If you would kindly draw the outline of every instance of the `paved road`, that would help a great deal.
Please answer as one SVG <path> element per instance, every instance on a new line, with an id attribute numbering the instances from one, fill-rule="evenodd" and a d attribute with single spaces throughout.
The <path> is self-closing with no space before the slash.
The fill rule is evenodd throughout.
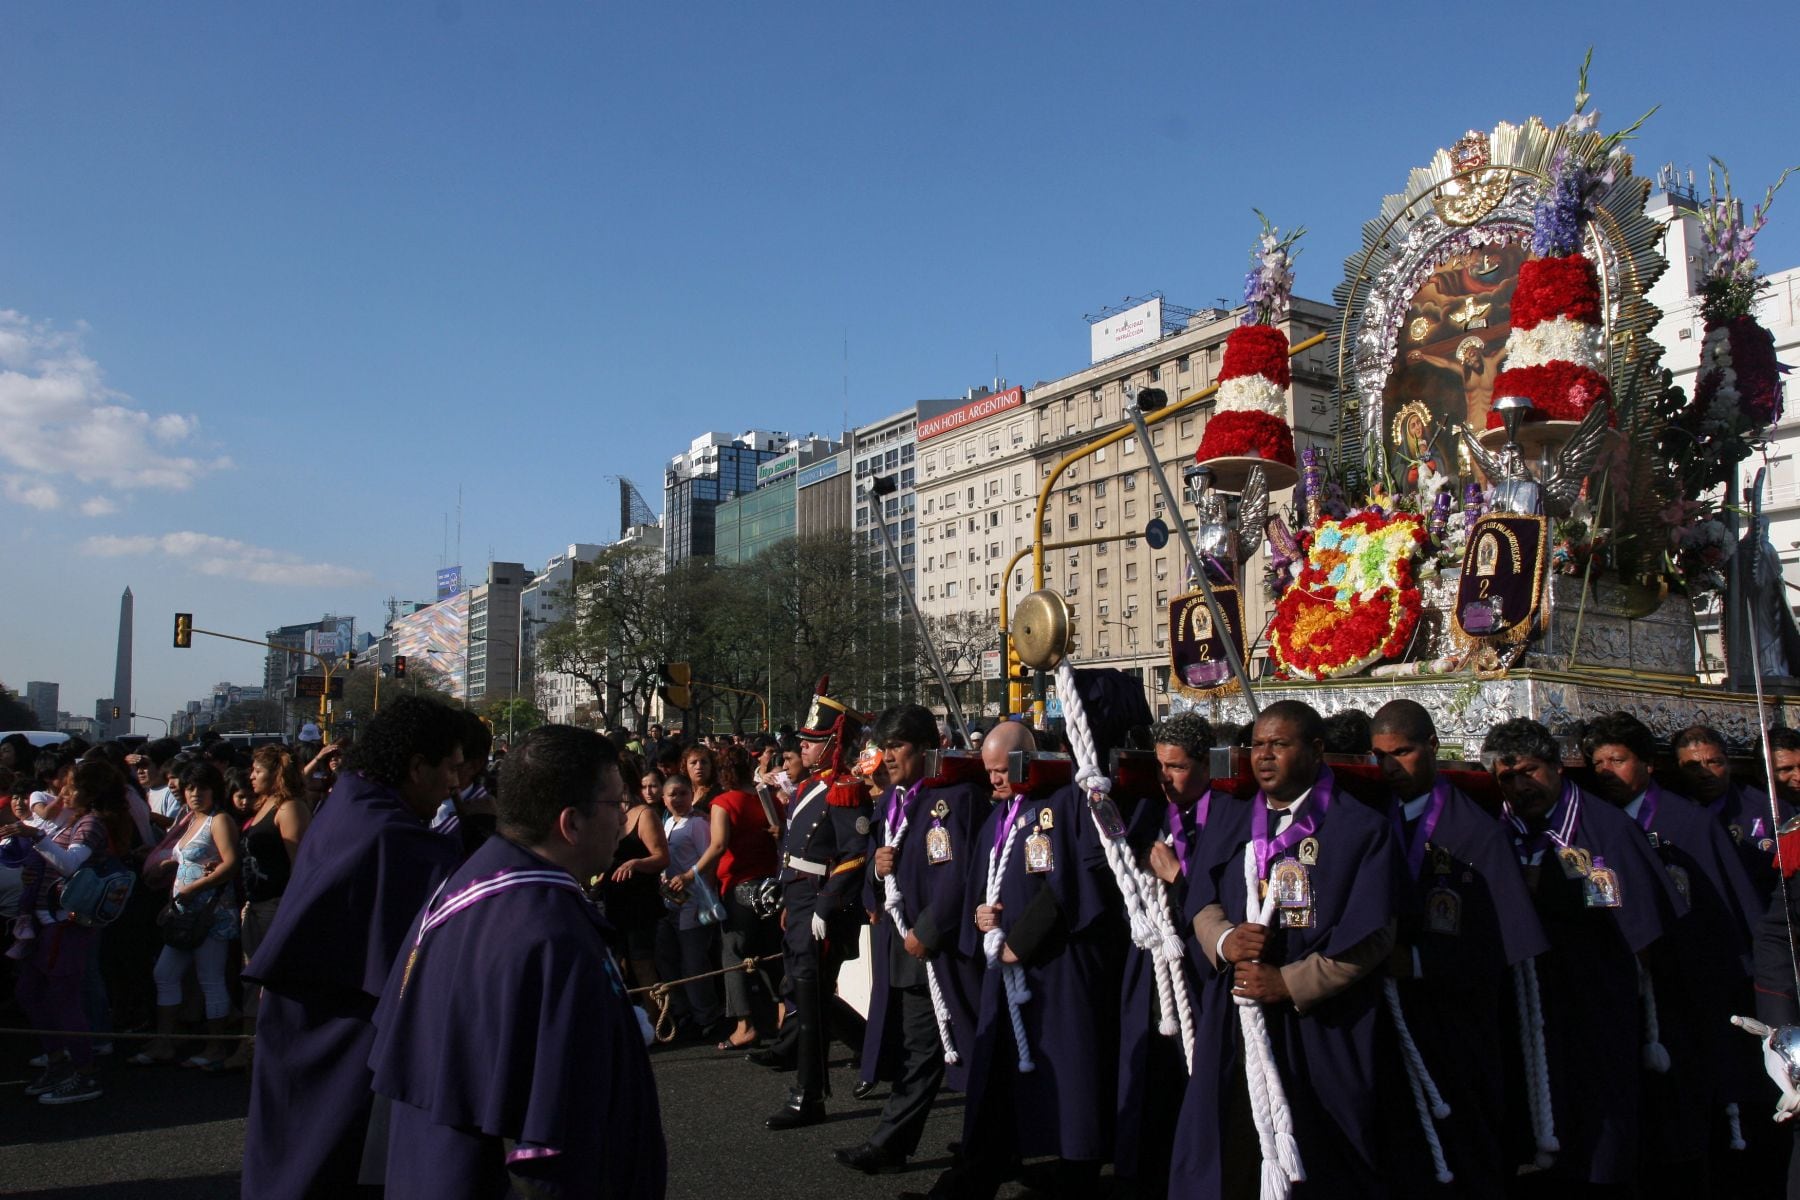
<path id="1" fill-rule="evenodd" d="M 21 1088 L 32 1074 L 22 1062 L 34 1050 L 13 1037 L 0 1042 L 0 1195 L 46 1197 L 62 1200 L 218 1200 L 237 1197 L 248 1086 L 244 1076 L 207 1075 L 171 1067 L 131 1068 L 109 1058 L 102 1074 L 108 1094 L 92 1104 L 45 1107 L 23 1096 Z M 763 1119 L 779 1106 L 790 1079 L 704 1045 L 655 1050 L 653 1057 L 669 1144 L 672 1200 L 803 1200 L 848 1197 L 888 1200 L 906 1190 L 924 1191 L 949 1160 L 947 1145 L 959 1135 L 963 1098 L 953 1095 L 941 1099 L 915 1161 L 906 1172 L 872 1178 L 851 1172 L 832 1161 L 831 1148 L 859 1143 L 873 1125 L 886 1089 L 865 1103 L 851 1098 L 852 1077 L 841 1055 L 833 1070 L 834 1099 L 825 1125 L 778 1135 L 763 1128 Z M 1027 1195 L 1015 1186 L 1002 1195 Z"/>

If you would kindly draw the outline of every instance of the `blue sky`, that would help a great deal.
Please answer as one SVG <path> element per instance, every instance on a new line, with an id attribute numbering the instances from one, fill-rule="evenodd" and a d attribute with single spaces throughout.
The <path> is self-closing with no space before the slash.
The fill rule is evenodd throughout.
<path id="1" fill-rule="evenodd" d="M 65 708 L 83 712 L 111 689 L 112 631 L 123 586 L 137 594 L 139 711 L 160 715 L 219 680 L 258 681 L 258 652 L 213 641 L 186 653 L 167 648 L 170 613 L 191 610 L 202 627 L 249 634 L 337 610 L 378 626 L 383 597 L 427 598 L 463 486 L 462 560 L 540 560 L 572 541 L 603 541 L 618 521 L 610 475 L 635 477 L 657 503 L 661 463 L 704 429 L 837 430 L 854 423 L 1001 376 L 1029 384 L 1085 365 L 1084 313 L 1155 288 L 1190 306 L 1236 297 L 1259 206 L 1282 226 L 1309 226 L 1297 290 L 1326 298 L 1380 197 L 1466 128 L 1567 113 L 1582 50 L 1595 44 L 1594 102 L 1611 128 L 1660 103 L 1637 148 L 1644 171 L 1667 159 L 1698 169 L 1717 154 L 1756 192 L 1800 155 L 1800 96 L 1790 82 L 1800 20 L 1787 5 L 1377 6 L 1063 5 L 481 4 L 6 5 L 0 19 L 0 680 L 59 680 Z M 1800 190 L 1780 198 L 1760 249 L 1769 269 L 1800 264 Z"/>

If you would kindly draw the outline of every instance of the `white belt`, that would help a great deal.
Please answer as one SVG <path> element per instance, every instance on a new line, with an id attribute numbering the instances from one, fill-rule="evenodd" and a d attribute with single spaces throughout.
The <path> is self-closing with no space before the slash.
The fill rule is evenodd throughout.
<path id="1" fill-rule="evenodd" d="M 829 867 L 825 864 L 808 860 L 792 855 L 786 855 L 784 865 L 788 868 L 803 874 L 821 877 L 827 876 L 830 872 Z"/>

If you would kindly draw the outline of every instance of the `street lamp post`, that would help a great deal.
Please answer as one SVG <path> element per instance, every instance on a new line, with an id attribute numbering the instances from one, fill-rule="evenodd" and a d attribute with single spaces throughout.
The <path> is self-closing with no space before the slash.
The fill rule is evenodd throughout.
<path id="1" fill-rule="evenodd" d="M 146 719 L 156 721 L 162 725 L 165 736 L 167 735 L 169 726 L 167 720 L 147 714 L 140 714 L 133 711 L 130 715 L 131 720 L 142 719 Z"/>

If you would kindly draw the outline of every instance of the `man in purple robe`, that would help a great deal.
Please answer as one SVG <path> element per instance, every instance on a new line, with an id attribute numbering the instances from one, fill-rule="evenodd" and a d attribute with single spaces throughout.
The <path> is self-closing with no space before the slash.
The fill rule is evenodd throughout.
<path id="1" fill-rule="evenodd" d="M 975 839 L 962 931 L 964 953 L 984 963 L 964 1115 L 961 1164 L 938 1178 L 929 1195 L 964 1200 L 989 1200 L 1024 1159 L 1051 1155 L 1058 1159 L 1044 1186 L 1057 1196 L 1093 1196 L 1101 1164 L 1111 1155 L 1112 1091 L 1115 1077 L 1118 946 L 1126 937 L 1102 847 L 1083 798 L 1073 785 L 1038 795 L 1009 777 L 1009 758 L 1014 750 L 1030 752 L 1034 743 L 1029 727 L 1007 721 L 984 738 L 981 750 L 996 801 Z"/>
<path id="2" fill-rule="evenodd" d="M 1780 877 L 1774 863 L 1775 836 L 1795 812 L 1788 797 L 1777 796 L 1772 805 L 1768 793 L 1756 785 L 1763 775 L 1745 784 L 1732 779 L 1727 742 L 1717 730 L 1704 725 L 1695 725 L 1676 733 L 1672 743 L 1687 795 L 1725 828 L 1759 901 L 1758 916 L 1766 910 Z M 1770 730 L 1772 739 L 1783 733 L 1793 740 L 1789 749 L 1800 757 L 1800 736 L 1787 729 Z"/>
<path id="3" fill-rule="evenodd" d="M 1727 1104 L 1740 1117 L 1750 1095 L 1761 1091 L 1755 1043 L 1730 1026 L 1729 1018 L 1752 1007 L 1750 950 L 1758 901 L 1725 829 L 1704 808 L 1657 784 L 1651 773 L 1657 742 L 1648 727 L 1627 712 L 1613 712 L 1590 722 L 1581 741 L 1602 798 L 1619 807 L 1643 830 L 1689 910 L 1650 958 L 1662 1041 L 1669 1055 L 1666 1069 L 1658 1056 L 1645 1075 L 1644 1185 L 1647 1195 L 1689 1195 L 1706 1192 L 1712 1158 L 1722 1159 L 1727 1136 Z"/>
<path id="4" fill-rule="evenodd" d="M 1515 1160 L 1542 1168 L 1519 1178 L 1522 1195 L 1585 1195 L 1584 1188 L 1613 1187 L 1622 1194 L 1637 1185 L 1641 1127 L 1640 1063 L 1644 1054 L 1646 1022 L 1640 995 L 1640 957 L 1668 933 L 1686 908 L 1639 825 L 1619 809 L 1580 789 L 1563 771 L 1560 746 L 1542 724 L 1518 717 L 1491 728 L 1481 749 L 1502 795 L 1502 810 L 1550 949 L 1527 965 L 1535 986 L 1522 989 L 1527 1003 L 1541 1014 L 1542 1048 L 1520 1055 L 1521 1074 L 1509 1067 L 1510 1111 L 1541 1122 L 1539 1097 L 1548 1094 L 1551 1129 L 1534 1129 L 1536 1146 L 1522 1148 Z M 1529 1047 L 1531 1022 L 1514 1028 L 1513 1040 Z"/>
<path id="5" fill-rule="evenodd" d="M 461 758 L 461 727 L 458 711 L 425 698 L 405 696 L 390 702 L 363 731 L 301 845 L 279 912 L 243 976 L 262 985 L 242 1181 L 245 1200 L 355 1196 L 371 1102 L 368 1056 L 373 1036 L 371 1017 L 415 915 L 460 859 L 455 842 L 429 829 L 429 821 L 456 784 Z"/>
<path id="6" fill-rule="evenodd" d="M 893 1080 L 893 1088 L 876 1127 L 860 1146 L 834 1151 L 839 1163 L 870 1173 L 896 1169 L 915 1151 L 936 1095 L 946 1081 L 957 1091 L 966 1087 L 968 1056 L 973 1050 L 975 1027 L 973 999 L 980 987 L 979 973 L 960 945 L 968 868 L 978 857 L 973 845 L 976 826 L 986 814 L 986 802 L 969 784 L 934 786 L 926 779 L 928 753 L 941 745 L 935 715 L 920 705 L 890 707 L 875 721 L 874 738 L 882 753 L 890 792 L 876 802 L 876 828 L 862 904 L 872 916 L 872 985 L 863 1057 L 865 1076 Z M 890 910 L 890 878 L 899 915 Z"/>
<path id="7" fill-rule="evenodd" d="M 666 1151 L 655 1086 L 639 1020 L 606 942 L 607 927 L 582 888 L 610 862 L 622 828 L 624 788 L 614 745 L 592 731 L 554 724 L 531 731 L 506 758 L 497 799 L 497 830 L 443 886 L 414 922 L 374 1019 L 377 1031 L 370 1061 L 375 1092 L 392 1100 L 386 1167 L 389 1200 L 524 1196 L 576 1200 L 661 1200 L 666 1186 Z"/>
<path id="8" fill-rule="evenodd" d="M 1248 802 L 1221 803 L 1217 795 L 1188 881 L 1187 912 L 1203 960 L 1196 963 L 1204 991 L 1194 1067 L 1180 1115 L 1169 1189 L 1171 1197 L 1255 1197 L 1264 1162 L 1246 1072 L 1271 1064 L 1284 1089 L 1305 1180 L 1293 1194 L 1344 1197 L 1385 1194 L 1377 1166 L 1377 1013 L 1381 1003 L 1380 972 L 1393 949 L 1403 864 L 1391 821 L 1337 790 L 1334 775 L 1323 763 L 1323 721 L 1304 703 L 1281 700 L 1264 709 L 1252 728 L 1251 768 L 1261 791 Z M 1239 999 L 1260 1005 L 1268 1046 L 1245 1046 Z M 1269 923 L 1263 922 L 1264 895 L 1273 898 Z"/>
<path id="9" fill-rule="evenodd" d="M 1133 943 L 1126 948 L 1121 996 L 1119 1069 L 1114 1173 L 1143 1198 L 1165 1194 L 1181 1096 L 1187 1088 L 1188 1073 L 1182 1036 L 1161 1033 L 1165 1017 L 1174 1022 L 1177 1013 L 1162 1013 L 1152 954 Z M 1167 887 L 1174 922 L 1192 948 L 1191 930 L 1183 918 L 1188 874 L 1214 801 L 1210 786 L 1210 756 L 1215 734 L 1206 719 L 1192 712 L 1177 714 L 1151 727 L 1162 795 L 1158 800 L 1140 802 L 1130 818 L 1132 844 L 1141 864 Z M 1197 1006 L 1201 994 L 1191 961 L 1185 956 L 1177 965 L 1191 1002 Z"/>
<path id="10" fill-rule="evenodd" d="M 1398 989 L 1401 1010 L 1425 1068 L 1451 1112 L 1447 1119 L 1423 1113 L 1404 1072 L 1391 1066 L 1384 1072 L 1383 1125 L 1391 1136 L 1394 1183 L 1401 1194 L 1423 1195 L 1435 1190 L 1435 1168 L 1422 1130 L 1431 1121 L 1458 1196 L 1501 1197 L 1510 1171 L 1502 1146 L 1505 1126 L 1503 1013 L 1512 1003 L 1511 968 L 1549 949 L 1505 827 L 1437 772 L 1438 737 L 1430 714 L 1414 700 L 1398 699 L 1383 706 L 1373 718 L 1372 752 L 1394 794 L 1393 822 L 1405 860 L 1397 944 L 1389 965 Z"/>

